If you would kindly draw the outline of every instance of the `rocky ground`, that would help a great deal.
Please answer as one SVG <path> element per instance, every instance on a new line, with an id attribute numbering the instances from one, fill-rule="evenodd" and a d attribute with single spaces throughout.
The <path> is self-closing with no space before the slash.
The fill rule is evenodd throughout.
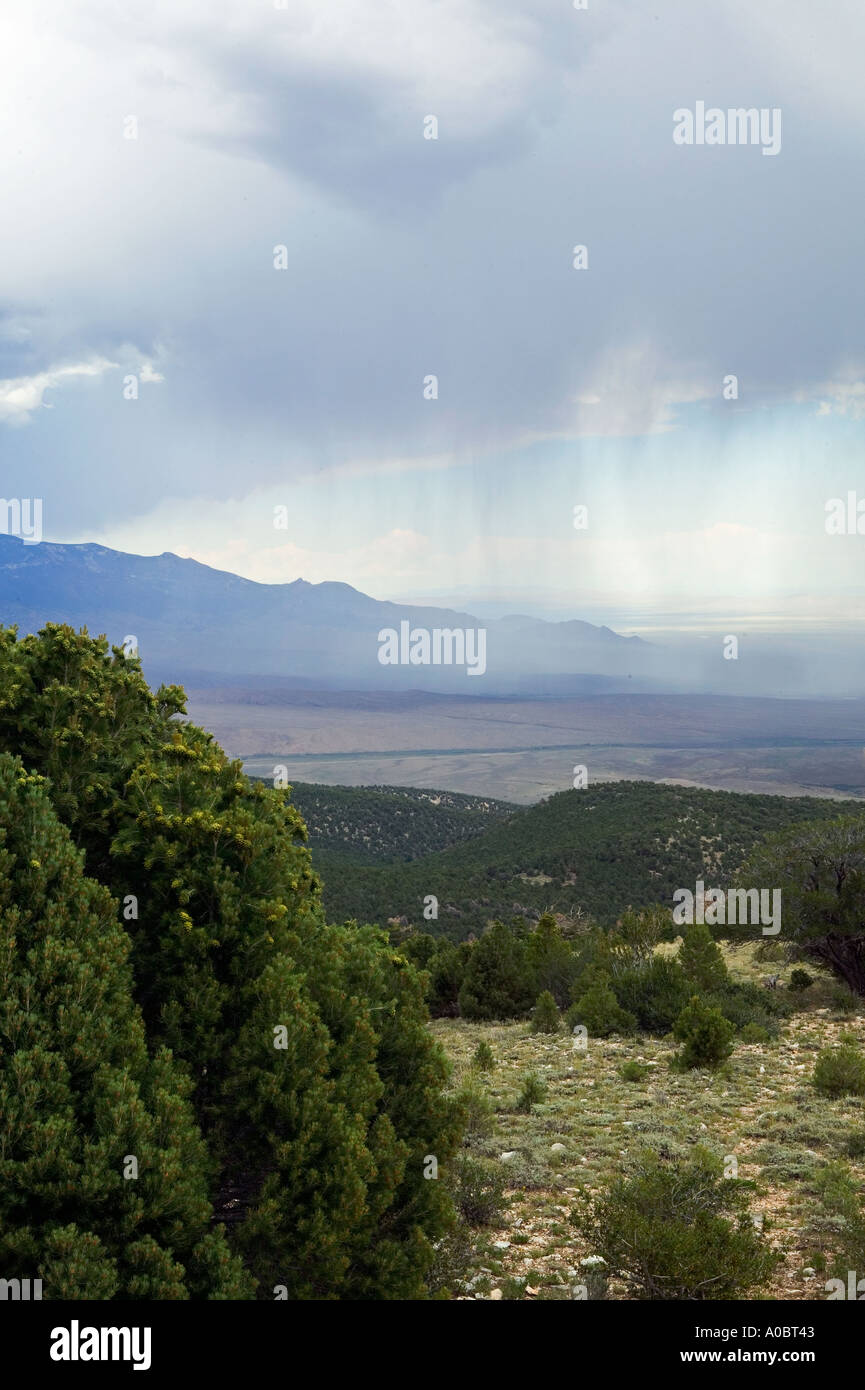
<path id="1" fill-rule="evenodd" d="M 582 1246 L 568 1218 L 579 1187 L 599 1188 L 626 1166 L 630 1155 L 643 1146 L 673 1157 L 698 1142 L 737 1161 L 739 1176 L 757 1182 L 750 1210 L 784 1260 L 762 1297 L 789 1300 L 825 1298 L 825 1263 L 833 1247 L 812 1182 L 821 1165 L 841 1158 L 859 1180 L 865 1181 L 865 1101 L 857 1096 L 832 1101 L 815 1091 L 811 1079 L 818 1050 L 850 1034 L 865 1049 L 865 1013 L 845 1014 L 832 1004 L 833 982 L 820 979 L 772 1043 L 738 1045 L 722 1071 L 673 1072 L 668 1065 L 676 1047 L 672 1038 L 615 1038 L 590 1042 L 587 1051 L 576 1051 L 570 1034 L 532 1035 L 527 1023 L 481 1025 L 441 1019 L 431 1025 L 454 1063 L 454 1086 L 469 1086 L 479 1098 L 466 1150 L 503 1166 L 508 1206 L 496 1226 L 473 1229 L 474 1250 L 464 1280 L 464 1297 L 567 1299 L 585 1278 L 580 1261 L 597 1253 Z M 536 1072 L 547 1088 L 546 1099 L 527 1114 L 515 1112 L 515 1098 L 528 1072 Z M 750 946 L 726 954 L 731 975 L 753 979 L 768 966 L 754 961 Z M 497 1063 L 490 1072 L 478 1072 L 471 1060 L 480 1040 L 488 1041 Z M 619 1074 L 623 1062 L 634 1059 L 646 1064 L 649 1073 L 642 1082 L 628 1083 Z M 611 1282 L 610 1297 L 629 1297 L 627 1288 Z"/>

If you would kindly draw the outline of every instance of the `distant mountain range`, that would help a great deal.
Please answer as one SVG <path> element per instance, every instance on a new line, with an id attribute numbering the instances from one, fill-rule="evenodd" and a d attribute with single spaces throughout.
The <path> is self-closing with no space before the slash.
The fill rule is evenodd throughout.
<path id="1" fill-rule="evenodd" d="M 155 557 L 127 554 L 94 544 L 25 543 L 18 537 L 0 534 L 0 622 L 34 632 L 47 621 L 62 621 L 108 637 L 116 645 L 137 637 L 143 667 L 149 681 L 169 680 L 200 689 L 283 691 L 425 692 L 442 695 L 549 698 L 622 694 L 701 694 L 863 698 L 865 694 L 865 647 L 857 633 L 742 634 L 739 660 L 725 660 L 719 632 L 698 633 L 668 646 L 623 635 L 581 620 L 554 621 L 523 615 L 486 618 L 446 608 L 380 601 L 340 582 L 261 584 L 167 552 Z M 482 660 L 470 675 L 471 655 L 477 656 L 478 630 L 484 630 Z M 398 664 L 381 664 L 380 655 L 387 646 Z M 454 664 L 435 663 L 447 654 L 449 641 Z M 422 659 L 417 665 L 408 660 L 412 650 Z M 393 636 L 383 644 L 379 634 L 389 631 Z M 464 633 L 465 660 L 459 655 Z"/>
<path id="2" fill-rule="evenodd" d="M 170 553 L 140 557 L 93 544 L 24 544 L 19 538 L 0 535 L 0 622 L 34 632 L 47 621 L 63 621 L 121 643 L 136 637 L 147 676 L 200 685 L 268 678 L 312 689 L 397 690 L 419 689 L 457 694 L 528 693 L 555 695 L 660 688 L 665 662 L 653 645 L 582 621 L 551 622 L 515 615 L 488 621 L 454 610 L 379 601 L 339 582 L 261 584 Z M 381 664 L 379 634 L 385 629 L 394 632 L 398 663 L 407 656 L 410 637 L 424 656 L 418 632 L 431 634 L 440 631 L 474 632 L 485 630 L 484 673 L 469 677 L 466 664 Z"/>

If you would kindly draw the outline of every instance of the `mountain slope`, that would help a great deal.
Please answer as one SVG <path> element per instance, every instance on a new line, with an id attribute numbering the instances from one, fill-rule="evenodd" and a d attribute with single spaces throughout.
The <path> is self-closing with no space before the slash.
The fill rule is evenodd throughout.
<path id="1" fill-rule="evenodd" d="M 24 544 L 19 538 L 0 535 L 0 620 L 32 632 L 51 619 L 106 634 L 115 645 L 135 636 L 147 677 L 194 683 L 203 677 L 280 676 L 302 685 L 349 689 L 423 689 L 474 694 L 524 687 L 526 681 L 569 680 L 573 690 L 605 688 L 635 689 L 634 681 L 650 679 L 659 656 L 649 644 L 579 620 L 555 624 L 521 616 L 487 621 L 450 609 L 411 606 L 376 600 L 341 582 L 262 584 L 168 553 L 157 556 L 128 555 L 97 545 Z M 482 629 L 486 630 L 486 673 L 471 678 L 464 665 L 381 665 L 379 631 L 406 622 L 419 629 Z"/>
<path id="2" fill-rule="evenodd" d="M 308 830 L 311 850 L 351 857 L 352 861 L 370 863 L 411 860 L 481 835 L 489 826 L 519 809 L 511 803 L 451 792 L 383 786 L 347 787 L 308 783 L 292 783 L 291 799 L 300 811 Z"/>

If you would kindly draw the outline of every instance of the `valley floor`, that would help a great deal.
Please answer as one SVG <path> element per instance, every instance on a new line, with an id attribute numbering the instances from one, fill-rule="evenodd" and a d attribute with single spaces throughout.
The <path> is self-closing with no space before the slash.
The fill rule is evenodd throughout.
<path id="1" fill-rule="evenodd" d="M 610 695 L 536 700 L 384 693 L 225 689 L 190 689 L 188 710 L 253 775 L 270 778 L 275 764 L 287 766 L 289 780 L 350 786 L 380 785 L 436 788 L 528 804 L 573 785 L 574 765 L 586 765 L 591 783 L 623 779 L 663 781 L 730 791 L 859 798 L 865 796 L 865 704 L 861 701 L 695 696 Z"/>

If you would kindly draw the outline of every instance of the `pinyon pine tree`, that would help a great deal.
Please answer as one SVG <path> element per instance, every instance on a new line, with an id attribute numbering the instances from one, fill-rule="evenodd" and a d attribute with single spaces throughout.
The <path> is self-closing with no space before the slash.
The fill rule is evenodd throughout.
<path id="1" fill-rule="evenodd" d="M 865 820 L 860 814 L 797 827 L 768 836 L 739 873 L 740 883 L 748 889 L 755 883 L 770 891 L 770 902 L 779 894 L 783 910 L 782 938 L 794 958 L 825 966 L 856 995 L 865 996 Z M 738 925 L 731 930 L 728 923 L 728 935 L 753 936 L 761 931 L 760 927 Z"/>
<path id="2" fill-rule="evenodd" d="M 689 984 L 699 993 L 710 993 L 724 987 L 729 981 L 728 971 L 718 944 L 714 941 L 707 925 L 700 923 L 695 923 L 686 927 L 678 955 L 678 960 Z"/>
<path id="3" fill-rule="evenodd" d="M 467 1019 L 488 1020 L 513 1018 L 527 1013 L 531 1005 L 532 997 L 525 959 L 525 947 L 506 924 L 495 920 L 472 949 L 459 994 L 460 1014 Z"/>
<path id="4" fill-rule="evenodd" d="M 169 1046 L 190 1079 L 197 1116 L 215 1164 L 211 1200 L 265 1299 L 284 1288 L 289 1298 L 423 1298 L 425 1271 L 452 1216 L 445 1184 L 424 1179 L 427 1155 L 445 1170 L 458 1145 L 458 1111 L 444 1096 L 447 1062 L 427 1030 L 422 976 L 376 928 L 326 924 L 302 820 L 284 791 L 251 784 L 206 732 L 177 718 L 185 710 L 182 690 L 164 686 L 152 695 L 135 660 L 70 627 L 51 625 L 19 642 L 13 630 L 0 630 L 0 748 L 19 750 L 26 766 L 45 775 L 55 809 L 86 854 L 86 868 L 114 893 L 129 935 L 134 986 L 151 1050 Z"/>
<path id="5" fill-rule="evenodd" d="M 558 1006 L 567 1004 L 578 966 L 577 957 L 564 937 L 553 913 L 543 913 L 526 943 L 526 967 L 535 996 L 549 991 Z"/>
<path id="6" fill-rule="evenodd" d="M 19 760 L 0 754 L 0 1267 L 7 1278 L 42 1278 L 44 1299 L 218 1299 L 251 1297 L 253 1286 L 228 1248 L 221 1227 L 211 1229 L 210 1163 L 187 1097 L 191 1087 L 166 1050 L 148 1057 L 141 1014 L 133 1003 L 127 941 L 108 892 L 82 873 L 81 858 L 52 810 L 43 779 L 24 770 Z"/>
<path id="7" fill-rule="evenodd" d="M 555 1033 L 559 1030 L 561 1022 L 560 1014 L 554 998 L 549 991 L 544 991 L 539 995 L 532 1014 L 531 1026 L 534 1033 Z"/>

